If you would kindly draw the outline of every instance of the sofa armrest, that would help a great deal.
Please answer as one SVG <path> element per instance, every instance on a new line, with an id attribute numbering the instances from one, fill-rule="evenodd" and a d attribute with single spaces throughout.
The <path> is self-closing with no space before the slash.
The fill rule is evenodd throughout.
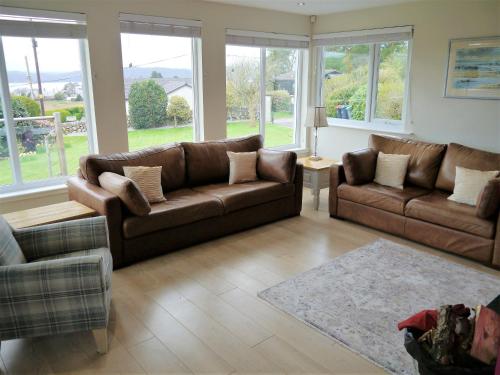
<path id="1" fill-rule="evenodd" d="M 497 215 L 496 222 L 496 231 L 494 241 L 493 253 L 492 260 L 492 264 L 495 266 L 500 268 L 500 210 Z"/>
<path id="2" fill-rule="evenodd" d="M 377 161 L 377 153 L 374 149 L 369 148 L 361 150 L 345 153 L 342 158 L 346 181 L 350 185 L 358 185 L 372 182 L 375 177 L 375 173 Z"/>
<path id="3" fill-rule="evenodd" d="M 122 234 L 122 226 L 123 222 L 122 211 L 122 204 L 119 197 L 79 177 L 72 177 L 67 181 L 68 189 L 69 199 L 77 201 L 95 210 L 101 215 L 106 216 L 108 228 L 109 243 L 109 247 L 113 257 L 113 264 L 117 267 L 121 266 L 123 257 Z"/>
<path id="4" fill-rule="evenodd" d="M 98 255 L 88 255 L 50 260 L 0 267 L 0 314 L 2 318 L 0 322 L 0 340 L 22 337 L 30 337 L 72 331 L 92 329 L 101 319 L 104 323 L 107 319 L 106 293 L 110 293 L 106 286 L 106 278 L 103 258 Z"/>
<path id="5" fill-rule="evenodd" d="M 21 229 L 12 232 L 28 261 L 35 260 L 39 258 L 84 250 L 100 248 L 109 246 L 107 226 L 105 217 L 101 216 L 91 218 L 75 220 Z"/>
<path id="6" fill-rule="evenodd" d="M 279 151 L 264 149 L 259 149 L 258 153 L 257 170 L 257 174 L 261 179 L 283 183 L 293 183 L 295 179 L 295 175 L 297 162 L 297 155 L 295 152 L 287 151 Z"/>
<path id="7" fill-rule="evenodd" d="M 335 217 L 337 216 L 337 211 L 338 201 L 337 190 L 338 186 L 345 182 L 346 182 L 345 174 L 343 165 L 335 164 L 330 167 L 330 176 L 329 199 L 329 210 L 330 216 Z"/>

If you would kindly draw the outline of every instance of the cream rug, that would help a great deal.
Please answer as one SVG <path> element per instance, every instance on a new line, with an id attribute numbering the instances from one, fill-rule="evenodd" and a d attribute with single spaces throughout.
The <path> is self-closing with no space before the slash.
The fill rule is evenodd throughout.
<path id="1" fill-rule="evenodd" d="M 404 349 L 402 332 L 397 331 L 398 322 L 423 309 L 433 308 L 445 304 L 463 303 L 468 306 L 486 304 L 500 293 L 500 278 L 385 240 L 380 239 L 373 243 L 343 255 L 328 263 L 301 274 L 259 293 L 259 297 L 340 342 L 349 348 L 394 374 L 412 374 L 414 369 L 411 358 Z"/>

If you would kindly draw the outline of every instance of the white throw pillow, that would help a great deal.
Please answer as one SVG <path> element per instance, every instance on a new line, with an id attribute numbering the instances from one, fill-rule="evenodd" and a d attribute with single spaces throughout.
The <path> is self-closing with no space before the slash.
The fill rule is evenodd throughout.
<path id="1" fill-rule="evenodd" d="M 246 182 L 257 181 L 256 165 L 257 167 L 257 152 L 240 152 L 238 153 L 227 151 L 230 163 L 229 184 L 234 184 Z"/>
<path id="2" fill-rule="evenodd" d="M 402 190 L 410 157 L 410 155 L 390 154 L 378 153 L 376 169 L 374 182 L 378 183 L 378 184 L 396 188 Z"/>
<path id="3" fill-rule="evenodd" d="M 161 183 L 161 176 L 162 166 L 148 167 L 141 166 L 133 167 L 123 167 L 125 176 L 134 181 L 150 203 L 162 202 L 166 200 L 163 194 Z"/>
<path id="4" fill-rule="evenodd" d="M 456 166 L 455 184 L 453 194 L 448 197 L 449 200 L 470 205 L 475 207 L 479 195 L 489 181 L 494 178 L 499 174 L 499 171 L 484 171 L 474 170 Z"/>

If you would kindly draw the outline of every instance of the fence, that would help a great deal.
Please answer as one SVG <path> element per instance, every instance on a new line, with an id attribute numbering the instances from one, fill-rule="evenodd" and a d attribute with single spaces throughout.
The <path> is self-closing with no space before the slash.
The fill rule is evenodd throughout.
<path id="1" fill-rule="evenodd" d="M 52 158 L 50 150 L 51 146 L 50 137 L 54 136 L 55 140 L 54 144 L 57 150 L 60 171 L 60 175 L 64 176 L 68 175 L 68 170 L 65 147 L 64 146 L 64 128 L 72 125 L 70 124 L 63 124 L 61 120 L 61 114 L 58 112 L 54 112 L 53 115 L 47 116 L 25 117 L 14 118 L 16 138 L 17 142 L 21 144 L 26 152 L 35 151 L 38 144 L 38 139 L 43 137 L 43 145 L 45 148 L 47 156 L 49 178 L 54 176 L 52 168 Z M 52 119 L 54 123 L 53 127 L 48 123 L 38 126 L 33 126 L 32 122 L 39 121 L 46 121 Z M 0 138 L 6 137 L 6 130 L 3 126 L 0 130 Z M 9 155 L 16 150 L 14 150 L 6 150 Z M 0 123 L 4 123 L 4 119 L 0 119 Z M 18 129 L 20 122 L 22 127 Z"/>

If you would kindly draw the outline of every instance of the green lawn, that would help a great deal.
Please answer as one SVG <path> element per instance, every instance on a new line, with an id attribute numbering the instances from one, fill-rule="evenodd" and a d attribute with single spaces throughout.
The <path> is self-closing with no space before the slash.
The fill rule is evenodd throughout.
<path id="1" fill-rule="evenodd" d="M 129 132 L 129 150 L 136 150 L 153 145 L 178 141 L 192 141 L 192 127 L 188 127 L 136 130 Z M 38 147 L 37 154 L 21 156 L 21 170 L 24 182 L 29 182 L 49 178 L 48 155 L 43 147 Z M 88 154 L 87 136 L 66 136 L 64 139 L 68 169 L 69 174 L 74 174 L 78 166 L 79 157 Z M 293 143 L 293 129 L 268 123 L 266 127 L 265 147 L 270 147 Z M 233 122 L 227 124 L 227 138 L 233 138 L 259 133 L 258 124 L 247 121 Z M 0 186 L 12 183 L 9 159 L 0 159 Z M 50 152 L 53 177 L 59 175 L 60 171 L 57 151 L 53 147 Z"/>

